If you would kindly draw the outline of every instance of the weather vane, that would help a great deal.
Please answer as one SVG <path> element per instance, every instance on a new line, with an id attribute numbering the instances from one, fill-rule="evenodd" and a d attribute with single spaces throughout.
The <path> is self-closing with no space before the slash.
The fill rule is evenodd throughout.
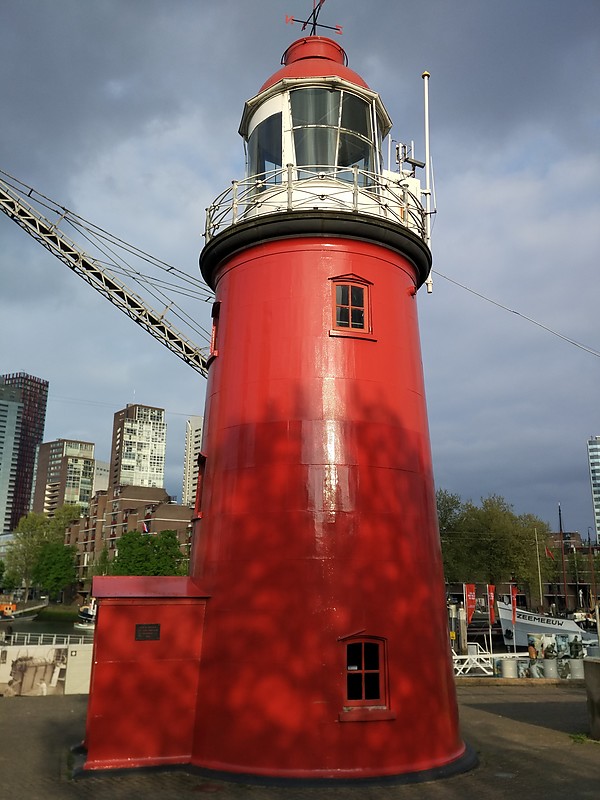
<path id="1" fill-rule="evenodd" d="M 313 9 L 307 20 L 299 20 L 292 16 L 286 15 L 285 20 L 287 24 L 302 23 L 302 31 L 303 31 L 310 26 L 310 36 L 317 35 L 317 28 L 321 28 L 334 31 L 340 35 L 343 33 L 343 29 L 341 25 L 330 26 L 318 23 L 318 19 L 321 9 L 325 2 L 325 0 L 313 0 Z"/>

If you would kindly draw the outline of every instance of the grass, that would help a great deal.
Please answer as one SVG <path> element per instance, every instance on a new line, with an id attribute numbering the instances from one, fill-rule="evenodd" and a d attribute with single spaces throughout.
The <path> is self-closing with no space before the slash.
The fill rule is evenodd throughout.
<path id="1" fill-rule="evenodd" d="M 574 734 L 570 734 L 570 737 L 575 744 L 582 744 L 593 743 L 598 744 L 600 743 L 597 739 L 592 739 L 588 734 L 582 733 L 578 733 Z"/>

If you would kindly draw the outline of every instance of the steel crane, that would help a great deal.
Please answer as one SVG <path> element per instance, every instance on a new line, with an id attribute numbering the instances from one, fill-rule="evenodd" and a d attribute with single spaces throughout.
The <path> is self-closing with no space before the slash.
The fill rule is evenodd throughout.
<path id="1" fill-rule="evenodd" d="M 110 271 L 99 259 L 91 257 L 57 226 L 63 219 L 75 225 L 82 223 L 82 219 L 1 170 L 10 183 L 0 177 L 0 209 L 25 231 L 113 304 L 171 351 L 203 376 L 207 376 L 208 348 L 202 348 L 174 327 L 165 317 L 169 310 L 170 302 L 162 313 L 150 307 L 145 300 L 131 290 Z M 24 197 L 36 200 L 59 214 L 58 222 L 51 222 Z M 142 252 L 96 228 L 113 244 L 124 245 L 128 252 L 147 257 Z M 197 294 L 200 282 L 185 275 L 187 280 Z M 210 299 L 210 290 L 203 286 L 204 300 Z M 165 266 L 168 273 L 172 276 L 174 268 Z"/>

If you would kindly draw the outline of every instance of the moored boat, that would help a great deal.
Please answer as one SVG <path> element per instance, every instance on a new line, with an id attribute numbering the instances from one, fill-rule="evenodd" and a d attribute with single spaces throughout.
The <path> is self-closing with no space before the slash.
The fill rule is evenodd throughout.
<path id="1" fill-rule="evenodd" d="M 505 645 L 511 647 L 528 648 L 528 637 L 536 635 L 556 635 L 560 634 L 571 637 L 580 637 L 580 641 L 585 645 L 598 645 L 598 636 L 584 629 L 574 620 L 561 617 L 556 617 L 544 614 L 538 614 L 517 608 L 515 612 L 515 620 L 513 624 L 513 610 L 511 604 L 498 601 L 497 606 Z"/>

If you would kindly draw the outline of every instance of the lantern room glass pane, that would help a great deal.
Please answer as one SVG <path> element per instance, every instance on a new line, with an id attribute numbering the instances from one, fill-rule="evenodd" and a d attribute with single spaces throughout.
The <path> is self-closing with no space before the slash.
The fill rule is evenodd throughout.
<path id="1" fill-rule="evenodd" d="M 266 183 L 281 183 L 281 174 L 273 175 L 273 171 L 281 170 L 282 164 L 282 116 L 280 112 L 263 120 L 254 130 L 248 139 L 248 176 L 265 175 Z"/>
<path id="2" fill-rule="evenodd" d="M 305 166 L 318 167 L 322 169 L 334 169 L 336 160 L 337 131 L 332 128 L 314 128 L 299 128 L 294 130 L 294 140 L 296 156 L 296 162 L 298 166 Z"/>
<path id="3" fill-rule="evenodd" d="M 372 141 L 371 128 L 370 105 L 356 96 L 345 92 L 343 97 L 341 127 L 346 130 L 355 132 Z"/>
<path id="4" fill-rule="evenodd" d="M 312 87 L 291 91 L 290 96 L 292 115 L 292 123 L 294 127 L 306 125 L 313 125 L 338 126 L 339 120 L 340 91 Z"/>

